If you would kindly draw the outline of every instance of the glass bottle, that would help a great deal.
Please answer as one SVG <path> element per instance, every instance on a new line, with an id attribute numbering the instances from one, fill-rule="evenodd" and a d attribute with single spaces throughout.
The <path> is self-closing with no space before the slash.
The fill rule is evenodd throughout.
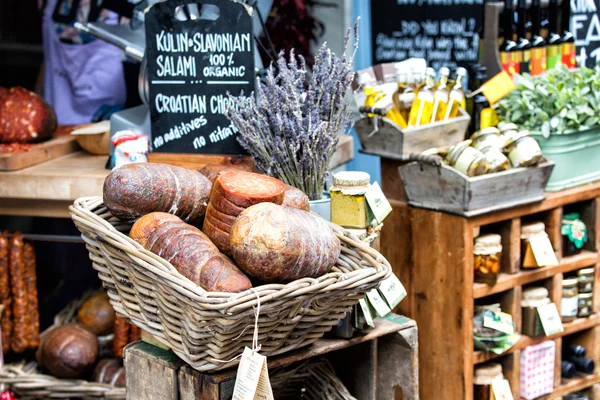
<path id="1" fill-rule="evenodd" d="M 434 99 L 434 94 L 433 89 L 435 85 L 435 72 L 432 67 L 426 69 L 425 84 L 418 92 L 412 105 L 409 117 L 409 126 L 418 126 L 426 124 L 431 121 Z"/>
<path id="2" fill-rule="evenodd" d="M 456 76 L 456 81 L 451 91 L 450 90 L 448 105 L 443 119 L 448 120 L 456 117 L 459 113 L 459 109 L 465 101 L 464 79 L 466 75 L 466 69 L 461 67 L 457 69 Z"/>
<path id="3" fill-rule="evenodd" d="M 519 0 L 517 10 L 518 18 L 517 33 L 518 37 L 517 42 L 517 48 L 521 53 L 520 67 L 519 69 L 521 74 L 530 72 L 531 52 L 531 42 L 527 39 L 526 24 L 527 13 L 526 4 L 526 0 Z"/>
<path id="4" fill-rule="evenodd" d="M 520 72 L 520 66 L 519 61 L 521 52 L 517 49 L 517 45 L 513 38 L 513 30 L 512 28 L 514 13 L 512 0 L 505 0 L 505 9 L 502 15 L 503 19 L 502 26 L 504 39 L 499 49 L 500 62 L 501 62 L 503 70 L 507 72 L 511 76 L 516 73 Z"/>
<path id="5" fill-rule="evenodd" d="M 576 68 L 576 52 L 574 35 L 571 32 L 570 27 L 571 5 L 571 1 L 563 0 L 561 6 L 561 23 L 562 35 L 561 39 L 562 43 L 562 62 L 568 69 L 572 69 Z"/>
<path id="6" fill-rule="evenodd" d="M 561 36 L 558 32 L 558 23 L 557 19 L 558 9 L 558 0 L 549 0 L 548 13 L 548 34 L 546 38 L 547 46 L 547 70 L 551 70 L 561 63 Z"/>
<path id="7" fill-rule="evenodd" d="M 366 73 L 364 73 L 359 75 L 359 83 L 366 97 L 364 104 L 365 107 L 373 107 L 379 101 L 385 97 L 384 93 L 376 89 L 376 79 L 372 76 Z M 366 115 L 371 119 L 374 115 L 370 113 Z"/>
<path id="8" fill-rule="evenodd" d="M 540 0 L 533 0 L 531 9 L 532 29 L 531 48 L 532 46 L 531 55 L 531 75 L 538 75 L 544 73 L 546 70 L 547 64 L 546 56 L 547 58 L 546 49 L 546 42 L 541 35 L 541 9 Z"/>
<path id="9" fill-rule="evenodd" d="M 439 121 L 444 119 L 448 105 L 449 99 L 448 77 L 450 72 L 448 68 L 442 67 L 439 72 L 440 77 L 437 88 L 434 95 L 434 102 L 431 120 L 431 122 Z"/>
<path id="10" fill-rule="evenodd" d="M 408 121 L 410 110 L 411 105 L 414 100 L 414 87 L 412 83 L 412 73 L 410 76 L 400 68 L 397 67 L 396 70 L 398 85 L 398 90 L 394 93 L 393 98 L 394 104 L 396 108 L 400 113 L 405 121 Z"/>

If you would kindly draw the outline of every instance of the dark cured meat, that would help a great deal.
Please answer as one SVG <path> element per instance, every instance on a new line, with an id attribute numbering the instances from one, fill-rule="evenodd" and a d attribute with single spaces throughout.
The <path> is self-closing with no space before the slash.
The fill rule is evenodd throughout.
<path id="1" fill-rule="evenodd" d="M 113 346 L 113 352 L 116 358 L 123 358 L 123 350 L 125 346 L 129 343 L 130 324 L 124 319 L 117 316 L 115 319 L 114 333 Z"/>
<path id="2" fill-rule="evenodd" d="M 151 213 L 139 219 L 133 226 L 129 235 L 148 250 L 168 261 L 184 276 L 207 291 L 238 292 L 251 288 L 250 281 L 229 258 L 224 256 L 207 236 L 198 229 L 181 221 L 178 217 L 165 213 Z"/>
<path id="3" fill-rule="evenodd" d="M 10 291 L 9 274 L 9 241 L 6 232 L 3 232 L 0 236 L 0 302 L 4 307 L 1 318 L 2 340 L 2 352 L 7 353 L 10 349 L 13 326 L 12 317 L 12 307 Z"/>
<path id="4" fill-rule="evenodd" d="M 141 329 L 135 325 L 133 324 L 129 324 L 131 325 L 130 330 L 130 336 L 129 341 L 130 343 L 141 340 Z"/>
<path id="5" fill-rule="evenodd" d="M 29 309 L 28 304 L 28 299 L 24 277 L 25 271 L 23 252 L 24 245 L 21 233 L 16 233 L 11 237 L 10 250 L 10 282 L 12 298 L 13 324 L 14 322 L 11 344 L 12 352 L 19 353 L 24 352 L 28 346 L 29 317 L 28 313 Z"/>
<path id="6" fill-rule="evenodd" d="M 105 203 L 110 212 L 116 217 L 125 220 L 131 220 L 152 212 L 165 212 L 176 215 L 191 224 L 199 223 L 205 212 L 212 186 L 211 182 L 197 171 L 158 163 L 137 163 L 123 166 L 111 172 L 105 180 L 103 190 Z"/>
<path id="7" fill-rule="evenodd" d="M 239 207 L 246 208 L 258 203 L 267 202 L 271 202 L 277 204 L 281 204 L 283 200 L 283 196 L 286 189 L 286 185 L 278 179 L 267 176 L 249 172 L 233 171 L 221 173 L 214 183 L 214 190 L 219 192 L 223 197 Z"/>
<path id="8" fill-rule="evenodd" d="M 55 130 L 57 125 L 55 112 L 45 101 L 34 93 L 20 87 L 16 87 L 8 90 L 9 91 L 0 97 L 0 142 L 9 143 L 13 142 L 24 143 L 38 142 L 50 138 Z"/>
<path id="9" fill-rule="evenodd" d="M 27 338 L 28 342 L 28 348 L 35 349 L 39 346 L 39 322 L 38 299 L 37 285 L 36 264 L 36 258 L 33 246 L 29 243 L 25 243 L 24 248 L 24 263 L 25 265 L 24 278 L 27 296 L 28 297 L 27 304 L 28 308 L 29 324 L 28 334 Z"/>
<path id="10" fill-rule="evenodd" d="M 325 220 L 308 212 L 269 203 L 262 203 L 246 209 L 237 219 L 230 232 L 230 246 L 234 259 L 240 268 L 250 276 L 261 281 L 283 283 L 306 277 L 318 277 L 329 271 L 337 262 L 341 249 L 340 242 Z"/>

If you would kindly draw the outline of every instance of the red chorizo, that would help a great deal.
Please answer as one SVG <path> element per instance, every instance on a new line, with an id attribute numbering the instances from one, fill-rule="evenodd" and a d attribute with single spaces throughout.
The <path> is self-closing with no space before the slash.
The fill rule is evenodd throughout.
<path id="1" fill-rule="evenodd" d="M 13 326 L 12 319 L 12 307 L 10 291 L 9 274 L 9 241 L 6 232 L 3 232 L 0 236 L 0 302 L 3 306 L 3 310 L 0 322 L 0 324 L 2 331 L 2 352 L 6 353 L 10 350 L 12 330 Z"/>
<path id="2" fill-rule="evenodd" d="M 191 224 L 199 223 L 205 212 L 211 190 L 212 184 L 207 178 L 197 171 L 164 164 L 152 163 L 137 163 L 123 166 L 111 172 L 104 182 L 103 192 L 105 204 L 113 216 L 125 220 L 132 220 L 152 212 L 165 212 L 176 215 Z"/>
<path id="3" fill-rule="evenodd" d="M 286 185 L 286 189 L 284 195 L 283 201 L 281 205 L 288 207 L 295 208 L 306 211 L 310 211 L 310 205 L 308 196 L 301 190 L 289 185 Z"/>
<path id="4" fill-rule="evenodd" d="M 39 344 L 39 322 L 38 299 L 37 284 L 36 261 L 35 251 L 33 247 L 30 243 L 25 243 L 24 248 L 24 261 L 25 267 L 24 274 L 24 278 L 27 296 L 27 300 L 29 320 L 28 341 L 28 346 L 31 350 L 37 348 Z"/>
<path id="5" fill-rule="evenodd" d="M 22 234 L 16 233 L 11 237 L 10 252 L 10 282 L 12 298 L 12 302 L 13 320 L 14 324 L 13 329 L 13 334 L 11 342 L 11 347 L 14 352 L 19 353 L 24 352 L 28 346 L 29 317 L 28 299 L 24 277 L 25 276 L 24 253 L 23 248 L 24 246 Z"/>
<path id="6" fill-rule="evenodd" d="M 223 197 L 239 207 L 246 208 L 262 202 L 271 202 L 277 204 L 282 204 L 284 193 L 286 189 L 286 185 L 278 179 L 256 173 L 237 171 L 228 171 L 219 175 L 214 184 L 214 190 L 218 191 Z"/>
<path id="7" fill-rule="evenodd" d="M 123 350 L 125 346 L 129 343 L 130 325 L 126 320 L 117 316 L 115 319 L 114 332 L 113 346 L 113 350 L 115 357 L 119 358 L 123 358 Z"/>
<path id="8" fill-rule="evenodd" d="M 38 142 L 50 138 L 57 127 L 55 111 L 44 100 L 34 93 L 20 87 L 16 87 L 8 90 L 9 91 L 0 97 L 0 142 L 16 142 L 23 143 Z"/>
<path id="9" fill-rule="evenodd" d="M 141 329 L 135 325 L 134 324 L 130 324 L 130 332 L 129 343 L 135 342 L 141 340 Z"/>

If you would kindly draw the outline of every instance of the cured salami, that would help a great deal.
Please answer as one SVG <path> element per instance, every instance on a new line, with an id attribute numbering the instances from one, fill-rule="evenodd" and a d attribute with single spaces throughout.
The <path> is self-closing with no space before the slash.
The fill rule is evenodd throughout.
<path id="1" fill-rule="evenodd" d="M 226 214 L 219 211 L 210 203 L 209 204 L 206 213 L 207 217 L 209 214 L 212 218 L 224 223 L 230 226 L 235 222 L 236 216 Z"/>
<path id="2" fill-rule="evenodd" d="M 244 164 L 239 164 L 234 167 L 229 165 L 217 164 L 207 164 L 199 171 L 213 183 L 220 174 L 224 172 L 233 171 L 242 171 L 251 172 L 251 168 Z"/>
<path id="3" fill-rule="evenodd" d="M 164 212 L 173 214 L 192 224 L 200 222 L 205 212 L 212 186 L 211 182 L 198 171 L 157 163 L 136 163 L 123 166 L 111 172 L 105 180 L 103 190 L 105 204 L 109 210 L 115 217 L 125 220 L 131 220 L 152 212 Z"/>
<path id="4" fill-rule="evenodd" d="M 170 262 L 182 275 L 208 291 L 231 292 L 239 292 L 251 288 L 250 281 L 229 258 L 220 253 L 218 249 L 208 237 L 198 229 L 185 223 L 177 217 L 166 213 L 151 213 L 139 219 L 133 226 L 129 235 L 148 250 Z"/>
<path id="5" fill-rule="evenodd" d="M 27 296 L 27 304 L 29 320 L 27 340 L 28 342 L 28 348 L 35 349 L 39 346 L 39 320 L 38 299 L 37 284 L 36 261 L 35 251 L 33 247 L 30 243 L 24 243 L 24 254 L 23 258 L 25 267 L 24 272 L 24 278 Z"/>
<path id="6" fill-rule="evenodd" d="M 6 232 L 3 232 L 0 236 L 0 302 L 3 306 L 3 310 L 0 322 L 2 331 L 2 352 L 6 353 L 10 350 L 11 342 L 11 336 L 13 327 L 12 318 L 12 307 L 10 291 L 9 272 L 9 241 Z"/>
<path id="7" fill-rule="evenodd" d="M 306 277 L 318 277 L 330 270 L 337 262 L 341 249 L 340 242 L 324 219 L 302 210 L 277 205 L 270 203 L 261 203 L 248 208 L 237 218 L 230 232 L 230 244 L 233 257 L 240 268 L 250 276 L 265 282 L 287 282 Z"/>
<path id="8" fill-rule="evenodd" d="M 216 210 L 225 215 L 236 217 L 242 212 L 245 208 L 237 206 L 222 196 L 221 193 L 216 190 L 212 190 L 210 197 L 209 204 L 213 206 Z"/>
<path id="9" fill-rule="evenodd" d="M 16 233 L 11 237 L 9 258 L 10 268 L 10 282 L 12 298 L 13 328 L 13 333 L 11 341 L 11 348 L 13 352 L 20 353 L 25 351 L 28 347 L 29 317 L 28 313 L 29 309 L 25 281 L 24 245 L 21 233 Z"/>
<path id="10" fill-rule="evenodd" d="M 231 256 L 230 241 L 230 237 L 229 233 L 223 230 L 212 224 L 208 218 L 204 220 L 203 231 L 206 235 L 219 250 L 219 251 L 228 256 Z"/>
<path id="11" fill-rule="evenodd" d="M 50 138 L 56 128 L 56 116 L 54 110 L 41 98 L 34 93 L 20 87 L 16 87 L 8 90 L 4 95 L 0 96 L 0 142 L 14 142 L 23 143 L 38 142 Z"/>
<path id="12" fill-rule="evenodd" d="M 278 179 L 263 175 L 249 172 L 234 171 L 222 172 L 215 181 L 214 185 L 214 189 L 220 193 L 223 197 L 239 207 L 246 208 L 262 202 L 269 202 L 277 204 L 281 204 L 283 200 L 283 196 L 286 189 L 286 185 Z"/>
<path id="13" fill-rule="evenodd" d="M 301 190 L 289 185 L 286 185 L 286 191 L 285 189 L 283 200 L 281 205 L 306 211 L 310 211 L 310 205 L 308 196 L 303 192 Z"/>
<path id="14" fill-rule="evenodd" d="M 141 329 L 135 325 L 133 324 L 129 324 L 131 325 L 130 330 L 130 336 L 129 341 L 130 343 L 133 342 L 141 340 Z"/>
<path id="15" fill-rule="evenodd" d="M 123 358 L 123 350 L 125 346 L 129 343 L 130 325 L 126 320 L 117 316 L 115 319 L 114 331 L 113 348 L 113 352 L 116 358 Z"/>

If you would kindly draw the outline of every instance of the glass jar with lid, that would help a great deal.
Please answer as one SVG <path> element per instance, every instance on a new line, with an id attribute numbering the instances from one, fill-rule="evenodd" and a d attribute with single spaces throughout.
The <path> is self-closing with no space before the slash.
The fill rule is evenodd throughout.
<path id="1" fill-rule="evenodd" d="M 489 169 L 488 173 L 499 172 L 509 169 L 510 163 L 508 159 L 498 148 L 491 146 L 487 146 L 480 150 L 485 157 L 488 163 Z"/>
<path id="2" fill-rule="evenodd" d="M 491 391 L 491 385 L 494 380 L 499 379 L 504 379 L 502 368 L 502 365 L 497 363 L 488 363 L 483 365 L 475 367 L 473 379 L 474 391 L 474 400 L 489 400 L 492 398 Z"/>
<path id="3" fill-rule="evenodd" d="M 580 219 L 580 213 L 571 213 L 563 216 L 561 228 L 561 233 L 563 240 L 563 256 L 569 256 L 579 254 L 584 245 L 588 241 L 586 224 Z"/>
<path id="4" fill-rule="evenodd" d="M 519 133 L 508 138 L 503 151 L 507 154 L 513 168 L 526 167 L 538 165 L 542 158 L 542 151 L 537 141 L 532 137 L 530 135 L 529 131 L 520 131 Z"/>
<path id="5" fill-rule="evenodd" d="M 533 337 L 544 334 L 543 328 L 537 314 L 537 308 L 545 305 L 550 304 L 549 291 L 544 287 L 530 287 L 523 290 L 522 295 L 521 308 L 522 306 L 522 333 L 528 336 Z"/>
<path id="6" fill-rule="evenodd" d="M 594 267 L 577 270 L 578 290 L 579 293 L 592 293 L 594 284 Z"/>
<path id="7" fill-rule="evenodd" d="M 576 279 L 563 279 L 562 283 L 562 287 L 561 312 L 561 319 L 563 323 L 571 322 L 577 318 L 578 310 L 578 294 L 577 283 L 578 283 Z"/>
<path id="8" fill-rule="evenodd" d="M 517 125 L 513 123 L 500 122 L 498 126 L 499 129 L 501 134 L 507 139 L 508 139 L 518 133 L 519 129 Z"/>
<path id="9" fill-rule="evenodd" d="M 593 303 L 593 293 L 578 293 L 578 308 L 577 317 L 581 318 L 585 318 L 589 317 L 592 313 Z"/>
<path id="10" fill-rule="evenodd" d="M 369 226 L 368 215 L 368 205 L 366 199 L 366 194 L 370 186 L 370 176 L 367 172 L 353 171 L 342 171 L 333 175 L 333 184 L 330 189 L 330 193 L 331 221 L 343 227 L 348 228 L 364 229 Z"/>
<path id="11" fill-rule="evenodd" d="M 470 146 L 471 142 L 467 140 L 459 143 L 452 147 L 446 157 L 446 163 L 468 176 L 477 176 L 482 175 L 488 172 L 489 168 L 485 155 L 478 150 Z"/>
<path id="12" fill-rule="evenodd" d="M 476 238 L 474 244 L 474 276 L 475 282 L 485 283 L 491 286 L 495 285 L 500 271 L 502 251 L 501 236 L 497 234 L 485 234 Z"/>
<path id="13" fill-rule="evenodd" d="M 545 230 L 545 224 L 542 222 L 536 221 L 538 222 L 534 222 L 522 225 L 521 230 L 521 246 L 522 268 L 538 268 L 540 267 L 535 260 L 528 259 L 526 256 L 528 252 L 531 252 L 531 241 L 537 238 L 549 238 Z"/>
<path id="14" fill-rule="evenodd" d="M 476 132 L 470 138 L 471 142 L 471 146 L 481 151 L 484 147 L 492 146 L 498 149 L 502 149 L 504 146 L 505 140 L 503 136 L 501 135 L 500 130 L 494 127 L 489 127 Z"/>

